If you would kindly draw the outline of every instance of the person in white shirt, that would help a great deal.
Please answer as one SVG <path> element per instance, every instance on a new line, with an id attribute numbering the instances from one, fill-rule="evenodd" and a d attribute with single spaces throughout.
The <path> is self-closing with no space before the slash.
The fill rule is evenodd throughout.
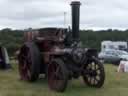
<path id="1" fill-rule="evenodd" d="M 128 60 L 121 60 L 119 66 L 117 70 L 119 72 L 128 72 Z"/>

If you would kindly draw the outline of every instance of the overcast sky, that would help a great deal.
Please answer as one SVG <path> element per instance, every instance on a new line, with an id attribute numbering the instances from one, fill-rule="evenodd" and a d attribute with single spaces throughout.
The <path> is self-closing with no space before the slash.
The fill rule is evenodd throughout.
<path id="1" fill-rule="evenodd" d="M 23 29 L 31 27 L 33 28 L 48 27 L 64 27 L 64 12 L 66 12 L 66 26 L 71 25 L 71 19 L 70 4 L 72 0 L 0 0 L 0 29 L 8 27 L 10 28 L 19 29 Z M 128 0 L 80 0 L 82 4 L 81 7 L 80 26 L 81 29 L 106 29 L 110 28 L 117 29 L 128 29 Z"/>

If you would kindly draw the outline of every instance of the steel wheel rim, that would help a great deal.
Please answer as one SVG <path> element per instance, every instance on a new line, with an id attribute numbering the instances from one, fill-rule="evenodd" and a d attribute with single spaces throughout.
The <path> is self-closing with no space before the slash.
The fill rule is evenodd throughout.
<path id="1" fill-rule="evenodd" d="M 95 62 L 92 62 L 88 64 L 86 68 L 87 71 L 88 69 L 88 74 L 87 72 L 86 77 L 87 81 L 91 84 L 89 85 L 96 85 L 100 82 L 101 78 L 101 71 L 100 66 L 97 66 L 99 65 Z"/>
<path id="2" fill-rule="evenodd" d="M 60 64 L 58 64 L 54 62 L 55 63 L 50 64 L 49 68 L 48 69 L 48 82 L 49 86 L 51 89 L 55 89 L 60 86 L 61 86 L 62 83 L 64 79 L 65 78 L 61 76 L 63 76 L 63 73 L 60 66 L 58 65 Z"/>
<path id="3" fill-rule="evenodd" d="M 29 80 L 31 77 L 31 68 L 32 62 L 30 50 L 28 47 L 24 46 L 21 48 L 21 51 L 19 57 L 19 70 L 20 76 L 22 80 Z"/>

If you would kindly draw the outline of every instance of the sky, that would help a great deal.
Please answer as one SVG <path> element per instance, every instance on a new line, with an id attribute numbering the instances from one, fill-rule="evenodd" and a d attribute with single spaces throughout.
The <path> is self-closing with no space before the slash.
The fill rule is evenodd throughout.
<path id="1" fill-rule="evenodd" d="M 30 28 L 30 27 L 34 28 L 53 27 L 64 27 L 71 26 L 71 9 L 70 4 L 72 0 L 0 0 L 0 29 L 4 28 L 23 29 Z M 128 8 L 127 3 L 128 5 L 128 0 L 78 0 L 81 2 L 80 17 L 80 28 L 83 29 L 92 29 L 96 30 L 107 29 L 128 29 Z M 64 16 L 65 18 L 65 24 L 64 21 Z M 63 14 L 66 13 L 66 15 Z"/>

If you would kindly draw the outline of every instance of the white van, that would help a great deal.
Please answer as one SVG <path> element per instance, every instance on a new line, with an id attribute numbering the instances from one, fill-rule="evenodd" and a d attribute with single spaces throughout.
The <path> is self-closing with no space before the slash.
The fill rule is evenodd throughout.
<path id="1" fill-rule="evenodd" d="M 107 49 L 122 50 L 127 51 L 128 50 L 128 46 L 127 42 L 123 41 L 102 41 L 101 44 L 101 51 L 105 51 Z"/>

